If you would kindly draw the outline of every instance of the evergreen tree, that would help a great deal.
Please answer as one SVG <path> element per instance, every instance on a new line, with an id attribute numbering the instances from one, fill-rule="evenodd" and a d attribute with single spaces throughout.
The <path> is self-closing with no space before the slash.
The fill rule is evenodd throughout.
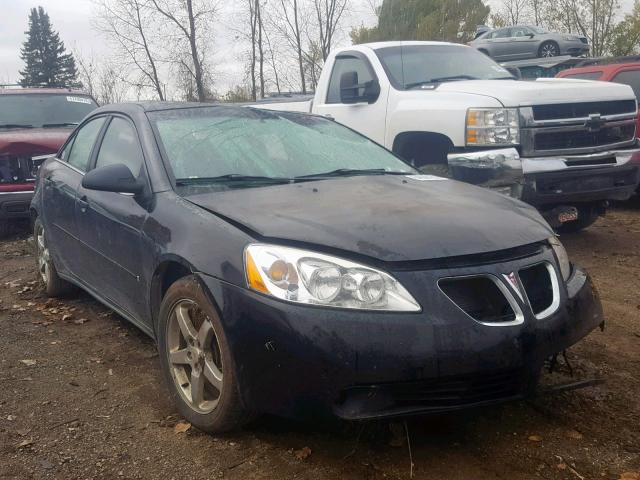
<path id="1" fill-rule="evenodd" d="M 70 87 L 79 86 L 75 61 L 71 53 L 67 53 L 64 44 L 60 39 L 59 34 L 53 30 L 48 15 L 42 7 L 31 9 L 29 17 L 29 30 L 24 33 L 28 36 L 21 49 L 21 58 L 25 63 L 25 69 L 19 72 L 21 76 L 20 83 L 23 87 L 36 86 L 59 87 Z"/>

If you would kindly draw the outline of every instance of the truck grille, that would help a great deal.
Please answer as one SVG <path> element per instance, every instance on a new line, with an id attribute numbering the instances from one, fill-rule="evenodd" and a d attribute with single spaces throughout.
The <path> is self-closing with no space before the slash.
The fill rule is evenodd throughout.
<path id="1" fill-rule="evenodd" d="M 33 160 L 31 154 L 26 155 L 0 155 L 0 184 L 21 184 L 34 181 L 38 170 L 43 160 Z M 34 156 L 39 154 L 32 154 Z"/>
<path id="2" fill-rule="evenodd" d="M 605 127 L 598 131 L 592 132 L 585 128 L 580 130 L 570 131 L 536 132 L 534 143 L 535 150 L 554 150 L 558 149 L 565 150 L 579 148 L 599 147 L 633 140 L 635 133 L 635 123 L 629 123 L 621 125 Z"/>
<path id="3" fill-rule="evenodd" d="M 626 114 L 635 114 L 636 110 L 636 100 L 620 100 L 621 101 L 575 103 L 565 104 L 538 105 L 532 107 L 534 120 L 538 121 L 545 120 L 554 120 L 578 118 L 587 118 L 592 114 L 599 114 L 602 116 Z"/>

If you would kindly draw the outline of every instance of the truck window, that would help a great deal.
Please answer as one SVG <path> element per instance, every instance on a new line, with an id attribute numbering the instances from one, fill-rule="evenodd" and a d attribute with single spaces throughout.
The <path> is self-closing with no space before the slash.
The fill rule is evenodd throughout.
<path id="1" fill-rule="evenodd" d="M 35 93 L 25 94 L 13 94 L 0 95 L 0 125 L 7 124 L 15 124 L 36 127 L 67 127 L 71 125 L 80 123 L 85 116 L 97 107 L 95 101 L 87 95 L 74 93 L 62 94 Z"/>
<path id="2" fill-rule="evenodd" d="M 611 81 L 617 83 L 625 84 L 631 86 L 637 98 L 640 98 L 640 70 L 626 70 L 618 73 Z"/>
<path id="3" fill-rule="evenodd" d="M 598 71 L 594 72 L 586 72 L 570 74 L 564 75 L 563 78 L 581 79 L 588 80 L 599 80 L 602 74 L 602 71 Z"/>
<path id="4" fill-rule="evenodd" d="M 327 104 L 341 103 L 340 94 L 340 79 L 343 73 L 355 71 L 358 77 L 358 83 L 364 83 L 370 81 L 374 78 L 370 67 L 365 60 L 355 56 L 344 56 L 340 55 L 335 61 L 330 79 L 326 101 Z"/>

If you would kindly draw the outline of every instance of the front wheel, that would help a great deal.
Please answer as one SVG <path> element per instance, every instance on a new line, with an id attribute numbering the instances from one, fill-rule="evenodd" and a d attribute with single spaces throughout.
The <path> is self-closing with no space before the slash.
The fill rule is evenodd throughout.
<path id="1" fill-rule="evenodd" d="M 38 273 L 44 285 L 47 296 L 52 297 L 59 297 L 67 295 L 75 291 L 76 287 L 59 276 L 51 255 L 45 232 L 44 226 L 40 220 L 36 219 L 34 223 L 34 229 L 35 251 L 37 262 Z"/>
<path id="2" fill-rule="evenodd" d="M 555 57 L 560 54 L 559 47 L 555 42 L 544 42 L 540 47 L 538 53 L 538 57 L 546 58 Z"/>
<path id="3" fill-rule="evenodd" d="M 172 398 L 182 416 L 192 424 L 201 430 L 213 433 L 218 433 L 235 429 L 249 421 L 251 417 L 241 402 L 238 381 L 232 356 L 219 315 L 195 276 L 191 275 L 176 281 L 168 290 L 161 304 L 158 322 L 158 344 L 161 367 Z"/>

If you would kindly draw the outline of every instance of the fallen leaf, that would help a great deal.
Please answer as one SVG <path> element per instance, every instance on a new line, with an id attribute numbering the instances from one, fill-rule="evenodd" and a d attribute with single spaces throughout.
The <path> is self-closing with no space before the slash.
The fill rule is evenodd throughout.
<path id="1" fill-rule="evenodd" d="M 21 436 L 27 436 L 30 431 L 31 430 L 27 428 L 27 429 L 16 430 L 16 433 Z"/>
<path id="2" fill-rule="evenodd" d="M 566 434 L 568 438 L 574 439 L 577 440 L 581 440 L 583 437 L 583 435 L 579 432 L 575 430 L 568 430 Z"/>
<path id="3" fill-rule="evenodd" d="M 17 448 L 23 448 L 31 445 L 35 442 L 31 439 L 28 439 L 24 440 L 17 445 Z"/>
<path id="4" fill-rule="evenodd" d="M 73 321 L 73 323 L 77 325 L 81 325 L 87 322 L 88 320 L 84 318 L 80 318 Z"/>
<path id="5" fill-rule="evenodd" d="M 294 451 L 294 453 L 295 457 L 299 460 L 304 460 L 308 458 L 311 455 L 312 451 L 309 447 L 302 447 L 304 448 Z"/>
<path id="6" fill-rule="evenodd" d="M 640 480 L 640 472 L 625 472 L 620 475 L 620 480 Z"/>
<path id="7" fill-rule="evenodd" d="M 8 421 L 12 421 L 16 419 L 16 416 L 11 414 L 6 417 L 6 418 Z"/>
<path id="8" fill-rule="evenodd" d="M 528 441 L 529 440 L 533 442 L 540 442 L 542 441 L 542 437 L 538 435 L 532 435 L 528 437 Z"/>
<path id="9" fill-rule="evenodd" d="M 62 317 L 62 321 L 67 321 L 71 319 L 72 317 L 72 315 L 70 314 L 64 314 Z"/>
<path id="10" fill-rule="evenodd" d="M 565 470 L 567 469 L 567 465 L 565 463 L 561 463 L 557 465 L 557 468 L 560 470 Z"/>
<path id="11" fill-rule="evenodd" d="M 36 360 L 28 359 L 22 359 L 24 360 L 20 360 L 20 362 L 27 366 L 33 366 L 37 364 Z"/>
<path id="12" fill-rule="evenodd" d="M 174 429 L 174 433 L 178 434 L 187 432 L 191 427 L 191 424 L 187 422 L 180 422 L 175 425 Z"/>

